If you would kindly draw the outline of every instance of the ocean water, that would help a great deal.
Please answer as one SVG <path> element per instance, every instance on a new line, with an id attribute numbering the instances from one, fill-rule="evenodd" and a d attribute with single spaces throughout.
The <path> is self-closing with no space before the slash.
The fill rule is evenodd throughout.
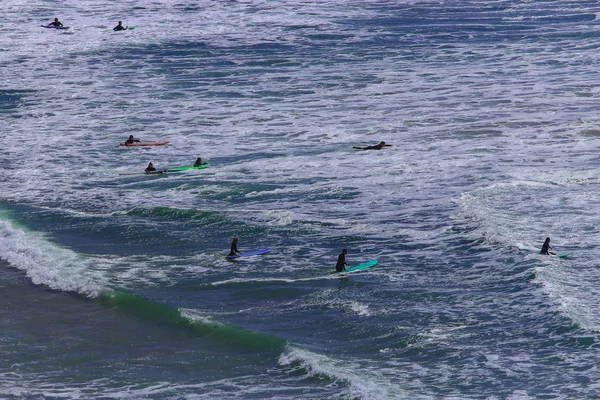
<path id="1" fill-rule="evenodd" d="M 600 399 L 600 271 L 596 248 L 600 237 L 600 155 L 600 7 L 596 1 L 286 1 L 72 1 L 4 0 L 0 38 L 0 134 L 2 146 L 0 202 L 0 399 Z M 336 257 L 347 246 L 350 265 L 378 258 L 376 268 L 342 277 L 333 274 Z M 189 165 L 199 156 L 211 163 L 205 170 L 153 175 L 141 174 L 150 161 L 160 170 Z M 267 255 L 234 261 L 225 259 L 233 235 L 239 235 L 241 251 L 272 247 Z M 131 133 L 145 141 L 171 141 L 167 147 L 119 148 Z M 566 260 L 537 254 L 547 235 L 558 253 L 573 253 Z M 377 152 L 351 149 L 383 140 L 393 145 Z M 40 28 L 57 17 L 70 29 L 62 31 Z M 118 20 L 137 29 L 113 33 Z"/>

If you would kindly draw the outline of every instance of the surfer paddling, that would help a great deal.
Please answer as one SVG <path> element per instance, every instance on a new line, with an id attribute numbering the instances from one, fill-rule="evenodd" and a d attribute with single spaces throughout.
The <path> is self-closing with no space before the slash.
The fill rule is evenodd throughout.
<path id="1" fill-rule="evenodd" d="M 346 270 L 345 266 L 349 266 L 350 265 L 346 263 L 346 260 L 347 248 L 343 248 L 342 253 L 339 254 L 336 265 L 336 272 L 341 272 Z"/>
<path id="2" fill-rule="evenodd" d="M 53 22 L 52 22 L 47 25 L 48 27 L 52 26 L 57 27 L 61 27 L 64 25 L 60 22 L 59 22 L 58 18 L 55 18 Z"/>
<path id="3" fill-rule="evenodd" d="M 547 255 L 556 255 L 556 253 L 551 250 L 553 250 L 551 246 L 550 245 L 550 239 L 548 236 L 545 240 L 545 241 L 540 252 L 540 254 Z"/>
<path id="4" fill-rule="evenodd" d="M 124 142 L 127 146 L 127 144 L 132 144 L 138 142 L 139 144 L 140 140 L 139 139 L 135 139 L 133 135 L 130 135 L 128 139 Z"/>
<path id="5" fill-rule="evenodd" d="M 112 31 L 120 31 L 127 30 L 127 27 L 125 27 L 122 25 L 122 21 L 118 21 L 118 25 L 112 29 L 114 30 Z"/>
<path id="6" fill-rule="evenodd" d="M 201 158 L 202 157 L 198 157 L 195 162 L 193 166 L 196 167 L 202 166 L 203 165 L 207 165 L 207 162 L 203 162 Z"/>
<path id="7" fill-rule="evenodd" d="M 369 150 L 380 150 L 384 147 L 388 147 L 393 145 L 387 144 L 383 141 L 382 140 L 379 144 L 375 145 L 367 146 L 363 147 L 357 146 L 353 146 L 354 149 Z"/>
<path id="8" fill-rule="evenodd" d="M 157 171 L 153 165 L 153 164 L 154 163 L 150 162 L 145 170 L 145 173 L 150 173 L 155 172 Z"/>

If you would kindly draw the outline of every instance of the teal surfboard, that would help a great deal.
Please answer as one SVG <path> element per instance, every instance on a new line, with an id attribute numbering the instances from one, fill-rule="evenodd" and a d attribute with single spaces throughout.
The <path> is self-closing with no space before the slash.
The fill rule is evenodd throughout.
<path id="1" fill-rule="evenodd" d="M 189 166 L 183 167 L 171 168 L 167 169 L 167 172 L 179 172 L 191 170 L 196 170 L 208 168 L 210 166 L 207 164 L 202 164 L 204 165 L 196 166 Z"/>
<path id="2" fill-rule="evenodd" d="M 370 260 L 370 261 L 347 268 L 346 271 L 342 271 L 341 273 L 355 272 L 371 268 L 378 264 L 378 260 Z"/>
<path id="3" fill-rule="evenodd" d="M 560 254 L 548 254 L 551 256 L 561 258 L 561 259 L 564 258 L 570 257 L 573 253 L 564 253 Z M 539 251 L 536 253 L 541 254 Z"/>

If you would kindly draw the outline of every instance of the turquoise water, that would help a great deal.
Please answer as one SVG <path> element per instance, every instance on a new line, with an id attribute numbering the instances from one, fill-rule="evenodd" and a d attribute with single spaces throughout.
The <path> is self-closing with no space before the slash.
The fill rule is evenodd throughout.
<path id="1" fill-rule="evenodd" d="M 139 2 L 9 2 L 3 7 L 10 24 L 0 27 L 0 125 L 4 172 L 0 178 L 0 352 L 0 398 L 100 398 L 205 399 L 224 398 L 363 399 L 598 398 L 599 298 L 596 248 L 600 227 L 598 195 L 598 38 L 597 3 L 589 1 L 309 2 Z M 331 273 L 344 246 L 351 266 L 377 258 L 377 267 L 343 277 Z M 193 164 L 198 156 L 210 163 L 210 168 L 151 176 L 140 174 L 150 161 L 160 170 Z M 268 255 L 233 261 L 225 259 L 234 234 L 243 252 L 270 246 Z M 145 141 L 171 141 L 167 147 L 121 148 L 117 146 L 131 134 Z M 567 260 L 537 255 L 547 235 L 558 253 L 573 253 Z M 71 28 L 65 32 L 39 28 L 56 17 Z M 353 150 L 383 140 L 393 145 L 380 151 Z M 112 32 L 118 20 L 136 30 Z"/>

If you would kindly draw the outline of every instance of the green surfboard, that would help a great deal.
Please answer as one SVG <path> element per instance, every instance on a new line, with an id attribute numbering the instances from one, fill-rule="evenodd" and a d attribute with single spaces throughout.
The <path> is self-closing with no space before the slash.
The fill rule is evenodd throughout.
<path id="1" fill-rule="evenodd" d="M 170 168 L 166 171 L 169 172 L 179 172 L 191 170 L 195 170 L 208 168 L 209 165 L 207 164 L 203 164 L 205 165 L 195 166 L 191 166 L 172 168 Z"/>

